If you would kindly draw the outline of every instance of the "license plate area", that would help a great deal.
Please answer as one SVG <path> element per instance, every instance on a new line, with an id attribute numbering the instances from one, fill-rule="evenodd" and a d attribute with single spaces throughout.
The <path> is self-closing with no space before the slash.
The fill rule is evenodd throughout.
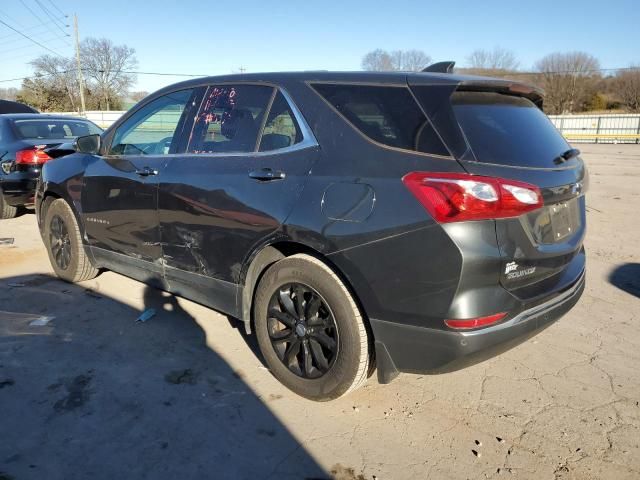
<path id="1" fill-rule="evenodd" d="M 563 202 L 549 206 L 549 211 L 551 227 L 554 242 L 558 242 L 571 235 L 575 230 L 576 225 L 572 220 L 572 210 L 569 202 Z"/>
<path id="2" fill-rule="evenodd" d="M 524 220 L 528 231 L 536 244 L 552 244 L 561 242 L 580 230 L 581 223 L 580 219 L 578 199 L 576 198 L 566 201 L 548 205 L 541 209 L 526 215 Z"/>

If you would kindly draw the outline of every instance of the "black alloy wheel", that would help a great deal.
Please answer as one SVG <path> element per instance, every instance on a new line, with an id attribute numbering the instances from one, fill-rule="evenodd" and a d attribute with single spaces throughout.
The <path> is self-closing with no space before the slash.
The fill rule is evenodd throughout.
<path id="1" fill-rule="evenodd" d="M 305 379 L 316 379 L 321 377 L 331 369 L 338 353 L 338 332 L 333 313 L 324 299 L 312 288 L 300 283 L 288 283 L 277 289 L 273 294 L 269 303 L 268 314 L 268 330 L 271 343 L 280 361 L 294 374 Z"/>
<path id="2" fill-rule="evenodd" d="M 71 261 L 72 249 L 68 228 L 62 218 L 58 215 L 54 215 L 51 220 L 49 231 L 49 240 L 54 260 L 57 266 L 62 270 L 67 270 Z"/>
<path id="3" fill-rule="evenodd" d="M 74 213 L 70 206 L 64 199 L 49 197 L 41 204 L 38 214 L 42 216 L 42 237 L 45 244 L 51 265 L 56 275 L 63 280 L 73 283 L 93 279 L 99 272 L 92 264 L 84 249 L 80 230 Z"/>

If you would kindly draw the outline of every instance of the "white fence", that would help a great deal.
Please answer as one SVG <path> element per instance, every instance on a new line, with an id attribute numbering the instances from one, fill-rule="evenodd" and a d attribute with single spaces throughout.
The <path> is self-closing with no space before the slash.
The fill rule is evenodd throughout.
<path id="1" fill-rule="evenodd" d="M 578 114 L 576 115 L 550 115 L 549 118 L 564 136 L 573 143 L 640 143 L 640 114 L 608 114 L 598 115 Z M 87 111 L 84 116 L 103 128 L 107 128 L 117 120 L 126 111 Z M 61 112 L 56 114 L 71 115 L 78 115 L 74 112 Z"/>
<path id="2" fill-rule="evenodd" d="M 581 114 L 579 115 L 552 115 L 548 117 L 564 136 L 573 143 L 640 143 L 640 114 L 611 114 L 595 115 Z"/>
<path id="3" fill-rule="evenodd" d="M 127 111 L 86 111 L 83 116 L 103 128 L 107 128 L 120 118 Z M 81 116 L 76 112 L 50 112 L 50 114 L 54 115 L 58 115 Z"/>

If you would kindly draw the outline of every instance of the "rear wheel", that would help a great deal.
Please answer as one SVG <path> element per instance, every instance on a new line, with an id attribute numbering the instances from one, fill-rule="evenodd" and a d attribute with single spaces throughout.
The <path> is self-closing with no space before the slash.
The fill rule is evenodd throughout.
<path id="1" fill-rule="evenodd" d="M 17 207 L 7 204 L 1 191 L 0 192 L 0 219 L 8 219 L 16 217 L 18 211 Z"/>
<path id="2" fill-rule="evenodd" d="M 299 254 L 283 259 L 269 268 L 258 285 L 254 305 L 254 317 L 257 339 L 266 362 L 274 376 L 290 389 L 301 396 L 318 401 L 326 401 L 340 397 L 359 387 L 366 381 L 369 368 L 369 340 L 362 317 L 351 295 L 343 283 L 329 267 L 315 257 Z"/>
<path id="3" fill-rule="evenodd" d="M 91 264 L 89 259 L 85 253 L 82 243 L 80 231 L 73 212 L 67 202 L 62 199 L 56 199 L 48 207 L 45 217 L 43 238 L 53 269 L 57 276 L 69 282 L 80 282 L 94 278 L 98 272 Z"/>

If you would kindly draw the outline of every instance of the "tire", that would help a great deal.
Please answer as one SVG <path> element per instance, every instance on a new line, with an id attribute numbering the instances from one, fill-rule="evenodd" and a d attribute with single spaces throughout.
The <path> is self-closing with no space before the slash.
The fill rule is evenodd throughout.
<path id="1" fill-rule="evenodd" d="M 58 277 L 66 281 L 74 283 L 89 280 L 97 276 L 98 270 L 93 267 L 84 250 L 80 232 L 75 216 L 67 202 L 62 199 L 55 199 L 48 207 L 46 211 L 43 232 L 43 238 L 53 270 Z"/>
<path id="2" fill-rule="evenodd" d="M 309 255 L 297 254 L 279 261 L 271 266 L 264 274 L 257 287 L 253 310 L 256 335 L 264 359 L 274 376 L 288 388 L 300 396 L 317 401 L 328 401 L 344 396 L 364 384 L 368 377 L 370 361 L 370 343 L 363 318 L 353 298 L 342 281 L 328 266 L 318 259 Z M 292 311 L 298 315 L 292 325 Z"/>
<path id="3" fill-rule="evenodd" d="M 10 219 L 16 217 L 18 210 L 17 206 L 12 206 L 6 203 L 3 196 L 2 192 L 0 190 L 0 219 Z"/>

